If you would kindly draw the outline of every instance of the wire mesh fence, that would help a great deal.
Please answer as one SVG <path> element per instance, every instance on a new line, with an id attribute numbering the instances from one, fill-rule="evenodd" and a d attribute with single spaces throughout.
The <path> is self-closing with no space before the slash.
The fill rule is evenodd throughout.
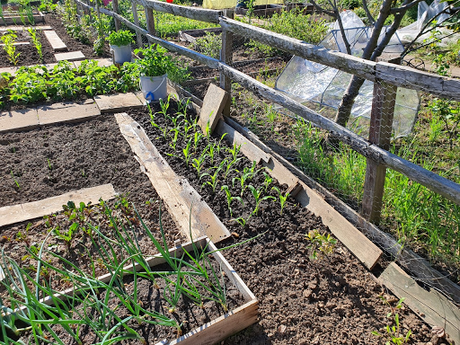
<path id="1" fill-rule="evenodd" d="M 231 98 L 231 115 L 263 139 L 270 147 L 341 199 L 357 212 L 367 208 L 381 210 L 380 226 L 394 235 L 402 244 L 407 245 L 443 268 L 445 273 L 454 281 L 460 281 L 460 240 L 458 236 L 460 220 L 460 207 L 449 199 L 412 180 L 405 175 L 364 157 L 345 144 L 332 140 L 329 133 L 286 110 L 259 98 L 256 94 L 233 82 Z M 360 137 L 408 161 L 457 183 L 460 183 L 460 151 L 458 144 L 460 118 L 458 114 L 458 102 L 452 98 L 442 98 L 431 95 L 430 90 L 414 91 L 377 80 L 373 83 L 368 81 L 362 86 L 350 111 L 347 126 Z M 295 73 L 286 77 L 286 84 L 296 86 L 286 92 L 299 90 L 299 94 L 290 94 L 293 98 L 327 118 L 335 120 L 341 105 L 343 93 L 347 90 L 352 75 L 345 73 L 321 70 L 317 74 L 305 69 L 305 65 L 297 64 L 294 69 Z M 282 79 L 280 75 L 289 60 L 286 55 L 268 56 L 262 47 L 243 36 L 232 35 L 230 66 L 273 88 Z M 222 33 L 211 24 L 202 22 L 200 36 L 190 34 L 191 40 L 182 44 L 195 51 L 219 59 L 222 45 Z M 204 66 L 190 63 L 194 76 L 192 90 L 202 99 L 210 82 L 219 83 L 219 72 Z M 173 16 L 154 12 L 155 29 L 158 37 L 179 40 L 163 27 L 174 26 Z M 147 29 L 143 6 L 136 5 L 134 11 L 130 1 L 120 1 L 120 14 L 135 22 L 132 12 L 138 12 L 138 26 Z M 361 230 L 378 243 L 383 243 L 365 227 L 355 224 Z M 434 278 L 427 274 L 416 278 L 428 283 Z M 136 44 L 148 45 L 148 40 L 143 34 Z M 416 258 L 406 259 L 405 264 L 409 267 Z M 311 97 L 303 99 L 299 96 L 307 92 Z M 413 58 L 410 66 L 417 67 Z M 394 255 L 394 251 L 387 247 L 387 251 Z"/>

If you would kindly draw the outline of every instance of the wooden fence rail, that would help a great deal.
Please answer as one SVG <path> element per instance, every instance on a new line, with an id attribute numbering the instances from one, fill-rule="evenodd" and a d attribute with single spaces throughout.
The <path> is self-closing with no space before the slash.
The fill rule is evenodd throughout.
<path id="1" fill-rule="evenodd" d="M 117 13 L 101 8 L 100 12 L 115 18 L 138 33 L 146 36 L 149 42 L 158 44 L 173 52 L 186 56 L 210 67 L 219 70 L 225 75 L 247 89 L 264 98 L 282 106 L 319 127 L 334 134 L 344 143 L 368 159 L 402 173 L 412 180 L 425 186 L 435 192 L 460 205 L 460 185 L 440 176 L 387 151 L 373 144 L 352 132 L 286 96 L 280 92 L 271 88 L 218 60 L 151 35 L 148 31 L 132 23 Z M 385 63 L 377 63 L 361 59 L 315 46 L 265 30 L 249 26 L 221 16 L 218 21 L 224 29 L 296 54 L 324 64 L 329 64 L 336 68 L 359 75 L 370 80 L 380 79 L 391 84 L 429 92 L 446 97 L 451 97 L 460 100 L 460 81 L 427 73 L 420 72 L 414 69 L 399 66 Z M 178 10 L 184 6 L 173 5 L 152 0 L 133 0 L 151 8 L 159 9 L 163 12 L 172 13 L 192 19 L 202 18 L 208 11 L 211 17 L 205 21 L 214 22 L 218 11 L 214 11 L 191 8 Z M 85 7 L 94 8 L 78 0 L 73 1 Z"/>

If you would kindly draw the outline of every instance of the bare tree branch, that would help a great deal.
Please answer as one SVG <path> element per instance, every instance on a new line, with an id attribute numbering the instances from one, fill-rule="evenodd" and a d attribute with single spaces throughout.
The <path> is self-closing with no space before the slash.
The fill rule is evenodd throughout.
<path id="1" fill-rule="evenodd" d="M 406 13 L 406 11 L 414 6 L 424 0 L 415 0 L 412 2 L 397 8 L 392 8 L 391 10 L 391 14 L 401 13 L 400 12 Z"/>
<path id="2" fill-rule="evenodd" d="M 369 10 L 367 4 L 367 0 L 362 0 L 362 6 L 365 12 L 368 19 L 370 25 L 373 26 L 374 26 L 375 22 L 375 20 Z"/>

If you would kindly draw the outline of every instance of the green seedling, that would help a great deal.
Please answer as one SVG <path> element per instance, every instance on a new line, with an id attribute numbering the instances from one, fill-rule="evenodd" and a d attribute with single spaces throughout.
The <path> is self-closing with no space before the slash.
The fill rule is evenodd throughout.
<path id="1" fill-rule="evenodd" d="M 20 52 L 16 54 L 16 47 L 14 44 L 16 41 L 17 37 L 16 33 L 12 30 L 8 30 L 8 32 L 4 34 L 3 35 L 0 39 L 3 43 L 4 45 L 4 49 L 8 56 L 9 61 L 14 65 L 17 65 L 19 56 L 20 56 Z"/>
<path id="2" fill-rule="evenodd" d="M 179 130 L 177 128 L 173 128 L 173 129 L 169 130 L 175 133 L 171 139 L 170 146 L 176 153 L 177 140 L 178 142 L 179 136 Z"/>
<path id="3" fill-rule="evenodd" d="M 171 95 L 168 95 L 168 97 L 166 101 L 165 101 L 162 99 L 159 100 L 161 111 L 158 113 L 161 113 L 165 118 L 168 117 L 167 112 L 170 105 L 170 103 Z"/>
<path id="4" fill-rule="evenodd" d="M 264 169 L 262 168 L 256 171 L 256 167 L 257 163 L 256 164 L 255 160 L 250 168 L 246 167 L 244 168 L 242 173 L 240 177 L 236 177 L 232 179 L 232 183 L 233 187 L 235 185 L 235 181 L 239 181 L 240 183 L 241 190 L 241 194 L 240 194 L 242 197 L 244 192 L 247 187 L 247 182 L 249 182 L 256 174 L 262 170 Z"/>
<path id="5" fill-rule="evenodd" d="M 37 36 L 37 30 L 34 28 L 29 28 L 27 29 L 32 39 L 34 45 L 39 55 L 40 62 L 43 62 L 43 58 L 42 45 L 39 38 Z"/>
<path id="6" fill-rule="evenodd" d="M 263 191 L 263 186 L 262 186 L 257 189 L 251 185 L 249 185 L 248 188 L 251 192 L 255 200 L 255 207 L 253 211 L 252 210 L 252 215 L 257 215 L 261 202 L 265 200 L 276 200 L 276 198 L 272 196 L 266 196 L 262 197 Z"/>
<path id="7" fill-rule="evenodd" d="M 335 248 L 337 240 L 333 238 L 330 234 L 325 234 L 327 233 L 322 234 L 316 229 L 308 232 L 304 237 L 311 243 L 308 247 L 310 251 L 310 259 L 313 260 L 321 259 L 323 257 L 328 257 L 328 255 L 332 254 Z"/>
<path id="8" fill-rule="evenodd" d="M 11 171 L 10 173 L 15 183 L 17 188 L 20 189 L 20 185 L 14 174 L 12 170 Z"/>
<path id="9" fill-rule="evenodd" d="M 239 201 L 244 207 L 244 203 L 241 197 L 233 197 L 232 198 L 231 193 L 227 185 L 225 185 L 221 187 L 221 191 L 222 189 L 226 194 L 228 207 L 230 214 L 231 218 L 233 215 L 233 214 L 231 206 L 232 201 L 234 200 Z"/>
<path id="10" fill-rule="evenodd" d="M 30 248 L 30 242 L 28 237 L 28 233 L 31 227 L 32 227 L 32 223 L 29 222 L 26 227 L 24 231 L 25 232 L 18 231 L 16 235 L 16 240 L 19 242 L 24 242 L 28 248 L 29 246 Z"/>
<path id="11" fill-rule="evenodd" d="M 202 187 L 206 185 L 210 185 L 212 189 L 213 194 L 216 192 L 218 180 L 218 176 L 223 167 L 222 163 L 219 167 L 217 167 L 212 168 L 215 169 L 214 174 L 211 175 L 210 173 L 204 173 L 200 176 L 200 180 L 205 177 L 208 176 L 210 179 L 210 181 L 205 181 L 207 182 L 203 183 Z"/>
<path id="12" fill-rule="evenodd" d="M 53 170 L 53 166 L 50 159 L 48 158 L 47 157 L 47 162 L 48 168 L 50 171 Z"/>
<path id="13" fill-rule="evenodd" d="M 214 165 L 215 160 L 216 156 L 216 149 L 217 145 L 215 144 L 210 143 L 209 145 L 208 143 L 207 149 L 208 155 L 210 159 L 210 164 L 213 165 Z M 206 152 L 206 149 L 205 150 Z"/>
<path id="14" fill-rule="evenodd" d="M 235 218 L 231 220 L 237 222 L 243 229 L 246 226 L 247 222 L 250 218 L 249 216 L 247 219 L 246 219 L 242 217 L 237 217 L 239 218 Z"/>
<path id="15" fill-rule="evenodd" d="M 242 145 L 238 145 L 238 147 L 235 143 L 232 148 L 227 148 L 228 154 L 229 152 L 232 156 L 232 160 L 235 161 L 237 158 L 238 153 L 240 152 L 241 146 Z"/>
<path id="16" fill-rule="evenodd" d="M 185 161 L 187 168 L 189 165 L 190 160 L 191 158 L 191 154 L 190 149 L 192 144 L 190 139 L 185 148 L 182 149 L 184 157 L 184 161 Z"/>
<path id="17" fill-rule="evenodd" d="M 394 319 L 395 325 L 390 327 L 390 325 L 386 325 L 385 329 L 386 333 L 381 334 L 377 331 L 370 332 L 375 336 L 384 338 L 386 342 L 384 343 L 387 345 L 393 344 L 397 345 L 401 345 L 409 343 L 409 339 L 412 333 L 410 329 L 405 335 L 400 333 L 400 327 L 399 314 L 395 314 Z"/>
<path id="18" fill-rule="evenodd" d="M 283 213 L 283 210 L 285 206 L 285 205 L 290 193 L 288 192 L 285 193 L 285 195 L 283 195 L 280 189 L 275 186 L 271 189 L 274 190 L 278 193 L 280 205 L 280 215 L 284 214 Z"/>
<path id="19" fill-rule="evenodd" d="M 201 176 L 201 171 L 203 167 L 205 161 L 207 157 L 207 155 L 205 151 L 203 151 L 202 155 L 198 158 L 194 158 L 192 161 L 192 166 L 196 169 L 198 177 L 199 176 Z"/>
<path id="20" fill-rule="evenodd" d="M 203 137 L 203 134 L 200 132 L 198 131 L 194 133 L 193 140 L 193 147 L 195 152 L 197 151 L 198 145 Z"/>
<path id="21" fill-rule="evenodd" d="M 265 193 L 267 193 L 268 189 L 270 185 L 273 181 L 273 178 L 270 176 L 271 175 L 265 172 L 263 172 L 263 173 L 265 177 L 264 183 L 263 184 Z"/>

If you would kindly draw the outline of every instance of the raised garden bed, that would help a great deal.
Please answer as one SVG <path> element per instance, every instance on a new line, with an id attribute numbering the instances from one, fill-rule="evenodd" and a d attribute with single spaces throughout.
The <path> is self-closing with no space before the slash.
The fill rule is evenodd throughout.
<path id="1" fill-rule="evenodd" d="M 21 10 L 16 6 L 4 6 L 2 16 L 0 19 L 0 25 L 17 25 L 21 24 L 26 25 L 32 25 L 44 22 L 44 14 L 39 11 L 35 9 L 27 9 Z"/>

